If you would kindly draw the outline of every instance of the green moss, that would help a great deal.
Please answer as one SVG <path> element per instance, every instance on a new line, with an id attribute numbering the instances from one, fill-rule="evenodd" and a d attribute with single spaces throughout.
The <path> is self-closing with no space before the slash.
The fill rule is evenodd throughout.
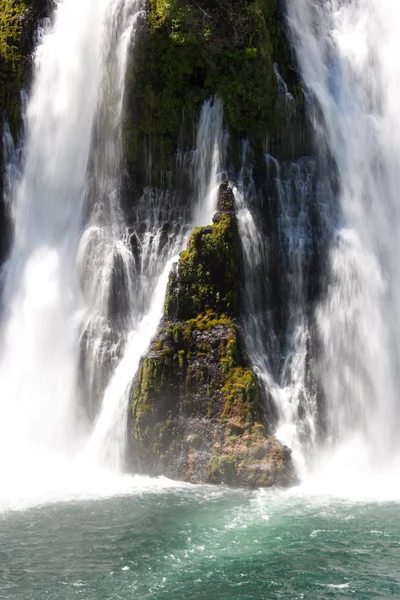
<path id="1" fill-rule="evenodd" d="M 209 464 L 209 470 L 208 475 L 210 483 L 218 484 L 223 483 L 231 486 L 236 480 L 236 469 L 238 460 L 235 455 L 214 454 L 210 459 Z"/>
<path id="2" fill-rule="evenodd" d="M 251 370 L 246 368 L 235 366 L 228 371 L 225 384 L 222 388 L 222 392 L 224 399 L 224 408 L 221 416 L 221 420 L 226 421 L 233 416 L 239 418 L 241 422 L 253 422 L 257 418 L 258 406 L 258 390 L 256 380 Z"/>
<path id="3" fill-rule="evenodd" d="M 223 313 L 223 314 L 219 316 L 213 311 L 209 309 L 206 312 L 206 314 L 198 314 L 196 318 L 188 320 L 187 323 L 191 326 L 191 330 L 205 331 L 209 331 L 218 326 L 227 326 L 232 324 L 232 319 Z"/>
<path id="4" fill-rule="evenodd" d="M 144 414 L 148 418 L 150 413 L 156 409 L 156 401 L 160 394 L 171 391 L 173 384 L 174 362 L 173 355 L 169 347 L 156 356 L 145 357 L 140 368 L 139 375 L 134 384 L 131 397 L 132 405 L 132 409 L 136 419 L 142 419 Z"/>
<path id="5" fill-rule="evenodd" d="M 179 369 L 183 369 L 184 365 L 186 359 L 185 350 L 179 350 L 177 354 L 178 363 Z"/>
<path id="6" fill-rule="evenodd" d="M 184 343 L 187 347 L 189 345 L 192 335 L 193 328 L 191 324 L 187 322 L 183 329 L 183 337 Z"/>
<path id="7" fill-rule="evenodd" d="M 159 351 L 163 349 L 163 340 L 159 339 L 161 340 L 157 340 L 157 342 L 156 342 L 154 347 L 156 351 Z"/>
<path id="8" fill-rule="evenodd" d="M 154 352 L 144 360 L 133 394 L 133 409 L 142 404 L 146 407 L 155 403 L 160 396 L 166 397 L 175 391 L 177 396 L 184 390 L 185 397 L 196 396 L 207 385 L 209 397 L 217 403 L 207 413 L 212 418 L 218 416 L 223 423 L 233 418 L 253 425 L 257 416 L 257 386 L 255 378 L 251 371 L 243 366 L 238 346 L 237 332 L 234 320 L 237 305 L 238 257 L 236 253 L 236 220 L 230 213 L 218 213 L 214 225 L 195 229 L 190 238 L 186 250 L 181 253 L 177 270 L 170 279 L 165 307 L 166 319 L 163 326 L 167 336 L 161 336 L 153 345 Z M 213 366 L 210 370 L 207 358 Z"/>
<path id="9" fill-rule="evenodd" d="M 181 343 L 182 339 L 182 334 L 181 327 L 179 324 L 175 324 L 173 328 L 173 340 L 176 345 L 178 345 Z"/>
<path id="10" fill-rule="evenodd" d="M 174 155 L 179 139 L 186 145 L 192 145 L 194 140 L 194 124 L 198 119 L 200 107 L 206 98 L 216 94 L 223 100 L 226 126 L 235 138 L 250 137 L 254 148 L 263 148 L 267 136 L 272 141 L 280 133 L 276 117 L 276 80 L 273 64 L 278 62 L 287 81 L 289 70 L 289 54 L 283 28 L 279 0 L 224 0 L 213 3 L 203 0 L 150 0 L 147 21 L 147 33 L 138 40 L 135 55 L 128 73 L 125 132 L 127 156 L 130 163 L 138 165 L 143 157 L 143 148 L 151 151 L 152 162 L 151 169 L 152 175 L 174 169 Z M 289 87 L 294 87 L 289 77 Z"/>
<path id="11" fill-rule="evenodd" d="M 216 441 L 208 466 L 208 480 L 213 483 L 256 485 L 269 485 L 275 480 L 268 468 L 270 441 L 261 420 L 257 382 L 254 374 L 248 367 L 241 351 L 236 324 L 239 266 L 239 258 L 236 253 L 236 220 L 228 205 L 223 208 L 229 212 L 216 212 L 213 225 L 195 229 L 189 240 L 187 249 L 181 253 L 177 269 L 173 272 L 169 283 L 164 316 L 158 338 L 142 364 L 132 395 L 132 405 L 137 439 L 144 430 L 147 436 L 146 441 L 157 461 L 171 460 L 172 452 L 182 452 L 182 442 L 179 438 L 182 422 L 190 422 L 193 417 L 206 428 L 210 427 Z M 193 476 L 193 467 L 198 459 L 194 450 L 189 457 L 185 472 L 189 478 Z M 273 459 L 280 469 L 284 469 L 286 458 L 278 448 Z M 224 201 L 229 202 L 230 194 L 221 186 L 218 206 Z M 174 425 L 168 424 L 169 418 L 177 424 L 176 435 L 171 433 Z M 174 417 L 166 418 L 166 410 L 172 411 Z M 201 441 L 207 446 L 210 440 Z M 202 452 L 208 451 L 201 445 Z"/>
<path id="12" fill-rule="evenodd" d="M 172 279 L 166 297 L 166 311 L 168 316 L 186 320 L 188 324 L 203 329 L 215 326 L 217 320 L 225 319 L 225 315 L 231 315 L 235 313 L 237 300 L 238 284 L 238 262 L 236 252 L 236 224 L 233 218 L 227 214 L 222 213 L 218 222 L 211 226 L 198 228 L 193 231 L 188 243 L 187 249 L 181 253 L 178 267 L 179 287 L 176 279 Z M 199 320 L 199 315 L 203 315 Z"/>
<path id="13" fill-rule="evenodd" d="M 154 428 L 154 439 L 153 450 L 157 455 L 162 455 L 169 450 L 174 437 L 174 426 L 173 413 L 169 412 L 167 418 L 165 421 L 157 423 Z"/>
<path id="14" fill-rule="evenodd" d="M 31 40 L 37 19 L 45 2 L 41 0 L 0 0 L 0 134 L 2 134 L 3 122 L 2 113 L 6 113 L 14 138 L 18 134 L 21 124 L 20 93 L 29 72 L 31 63 L 30 53 L 31 49 Z"/>

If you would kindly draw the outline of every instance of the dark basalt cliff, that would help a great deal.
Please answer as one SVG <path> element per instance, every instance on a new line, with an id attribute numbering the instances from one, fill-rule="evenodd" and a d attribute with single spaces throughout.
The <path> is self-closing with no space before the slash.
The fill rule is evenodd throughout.
<path id="1" fill-rule="evenodd" d="M 268 434 L 263 418 L 257 380 L 249 365 L 241 346 L 237 326 L 238 289 L 240 257 L 233 193 L 226 183 L 220 186 L 218 208 L 212 225 L 195 229 L 170 278 L 166 300 L 164 318 L 134 381 L 131 400 L 130 454 L 133 468 L 137 471 L 154 475 L 165 475 L 193 482 L 223 483 L 250 486 L 292 485 L 296 480 L 290 457 L 290 450 Z"/>

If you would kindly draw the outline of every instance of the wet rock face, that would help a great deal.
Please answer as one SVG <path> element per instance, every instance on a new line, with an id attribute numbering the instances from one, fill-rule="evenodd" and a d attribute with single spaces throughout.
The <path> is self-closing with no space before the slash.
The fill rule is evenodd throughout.
<path id="1" fill-rule="evenodd" d="M 224 102 L 224 122 L 231 135 L 230 145 L 237 148 L 232 155 L 236 169 L 242 165 L 233 156 L 239 156 L 241 139 L 249 139 L 258 165 L 264 165 L 264 140 L 269 139 L 269 150 L 274 156 L 291 158 L 304 154 L 304 144 L 299 142 L 304 133 L 304 98 L 285 32 L 284 2 L 276 0 L 148 0 L 146 17 L 140 27 L 142 32 L 128 66 L 124 139 L 129 171 L 139 185 L 165 186 L 164 174 L 169 171 L 175 186 L 180 179 L 175 164 L 178 149 L 194 146 L 193 123 L 198 121 L 202 103 L 215 94 Z M 295 110 L 291 113 L 283 104 L 277 80 L 276 64 L 291 96 Z M 151 152 L 151 172 L 147 172 L 145 147 Z M 295 136 L 297 141 L 292 148 Z"/>
<path id="2" fill-rule="evenodd" d="M 52 0 L 0 0 L 0 12 L 1 16 L 0 29 L 0 112 L 5 114 L 9 123 L 13 137 L 17 136 L 22 122 L 20 102 L 20 89 L 29 87 L 32 64 L 32 51 L 34 47 L 35 35 L 40 19 L 49 16 L 55 4 Z M 1 119 L 0 128 L 4 125 Z"/>
<path id="3" fill-rule="evenodd" d="M 218 206 L 212 225 L 194 230 L 188 244 L 170 278 L 163 320 L 148 352 L 142 362 L 132 387 L 130 427 L 130 465 L 135 471 L 155 475 L 164 475 L 193 482 L 207 482 L 256 487 L 275 485 L 292 485 L 296 480 L 290 458 L 290 451 L 268 434 L 262 418 L 256 378 L 247 364 L 241 348 L 235 321 L 237 306 L 239 267 L 238 245 L 233 193 L 226 182 L 220 186 Z"/>
<path id="4" fill-rule="evenodd" d="M 4 182 L 3 130 L 5 117 L 9 125 L 12 136 L 16 142 L 22 126 L 21 103 L 21 90 L 29 88 L 32 69 L 32 53 L 35 35 L 39 20 L 49 15 L 54 5 L 52 0 L 0 0 L 0 263 L 8 251 L 11 236 L 9 211 L 3 200 Z"/>

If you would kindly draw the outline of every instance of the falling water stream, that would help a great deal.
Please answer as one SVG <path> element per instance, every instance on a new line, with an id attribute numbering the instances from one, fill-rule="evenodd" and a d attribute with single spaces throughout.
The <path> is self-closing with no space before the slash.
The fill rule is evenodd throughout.
<path id="1" fill-rule="evenodd" d="M 197 178 L 194 189 L 190 221 L 185 223 L 185 208 L 173 211 L 167 215 L 170 234 L 166 233 L 164 224 L 159 218 L 161 203 L 166 200 L 163 194 L 157 193 L 155 200 L 157 210 L 152 213 L 148 210 L 148 195 L 144 195 L 142 201 L 145 205 L 146 218 L 144 234 L 136 238 L 138 246 L 137 263 L 133 265 L 132 297 L 128 313 L 132 321 L 125 349 L 105 391 L 101 407 L 89 444 L 89 452 L 100 458 L 102 463 L 114 469 L 122 470 L 124 463 L 129 392 L 133 375 L 136 371 L 140 360 L 150 343 L 162 316 L 165 293 L 171 268 L 188 239 L 188 235 L 193 226 L 209 223 L 216 208 L 217 192 L 223 158 L 223 103 L 217 98 L 211 98 L 204 103 L 200 117 L 196 149 L 192 158 L 193 169 Z M 139 206 L 138 219 L 142 215 Z M 140 229 L 140 221 L 135 224 Z"/>
<path id="2" fill-rule="evenodd" d="M 386 478 L 388 486 L 399 467 L 398 425 L 399 421 L 400 296 L 399 245 L 400 215 L 398 197 L 400 186 L 400 121 L 398 107 L 400 72 L 397 56 L 399 45 L 396 24 L 400 16 L 400 4 L 389 0 L 376 0 L 343 2 L 336 0 L 320 3 L 309 0 L 288 1 L 289 25 L 310 104 L 320 116 L 318 120 L 338 174 L 340 215 L 335 227 L 329 258 L 327 291 L 315 313 L 319 346 L 318 366 L 326 415 L 326 432 L 330 462 L 323 468 L 332 480 L 343 480 L 345 485 L 360 485 L 360 479 L 367 485 L 372 473 Z"/>
<path id="3" fill-rule="evenodd" d="M 80 233 L 81 211 L 100 76 L 102 34 L 107 7 L 105 3 L 94 0 L 81 4 L 77 20 L 76 2 L 71 1 L 58 5 L 54 30 L 48 32 L 36 55 L 36 78 L 27 110 L 23 173 L 15 188 L 12 203 L 14 238 L 10 256 L 4 268 L 3 311 L 0 346 L 0 385 L 1 389 L 0 422 L 1 471 L 3 478 L 12 480 L 23 473 L 52 468 L 75 451 L 80 442 L 79 412 L 80 392 L 78 384 L 79 334 L 83 303 L 75 267 L 75 259 Z"/>
<path id="4" fill-rule="evenodd" d="M 315 393 L 309 386 L 306 361 L 309 348 L 310 328 L 308 306 L 308 282 L 311 256 L 310 213 L 312 197 L 312 184 L 315 173 L 315 161 L 308 159 L 302 159 L 296 162 L 282 165 L 269 154 L 266 158 L 272 191 L 270 203 L 277 206 L 278 224 L 276 231 L 265 232 L 261 227 L 260 208 L 260 198 L 255 185 L 248 157 L 248 145 L 243 148 L 243 166 L 235 190 L 238 224 L 242 245 L 244 261 L 244 300 L 243 328 L 246 346 L 254 368 L 269 400 L 266 410 L 271 420 L 275 411 L 275 432 L 278 438 L 291 448 L 299 475 L 304 476 L 306 471 L 306 449 L 316 442 L 316 410 Z M 279 269 L 277 282 L 272 265 Z"/>
<path id="5" fill-rule="evenodd" d="M 33 495 L 49 488 L 73 494 L 88 488 L 105 490 L 101 482 L 121 473 L 124 465 L 129 390 L 134 375 L 161 319 L 169 272 L 193 226 L 210 222 L 215 208 L 224 149 L 223 104 L 217 97 L 206 100 L 200 116 L 196 149 L 189 154 L 190 170 L 194 177 L 193 192 L 188 207 L 159 190 L 145 189 L 142 198 L 133 199 L 137 220 L 128 226 L 120 204 L 123 161 L 121 125 L 126 64 L 144 13 L 142 0 L 88 0 L 77 7 L 75 0 L 58 3 L 53 26 L 49 26 L 36 53 L 36 73 L 34 87 L 27 107 L 26 136 L 20 175 L 9 161 L 7 186 L 14 225 L 13 249 L 3 271 L 4 282 L 2 328 L 0 351 L 0 473 L 5 483 L 1 497 Z M 12 148 L 6 131 L 4 142 L 11 157 Z"/>

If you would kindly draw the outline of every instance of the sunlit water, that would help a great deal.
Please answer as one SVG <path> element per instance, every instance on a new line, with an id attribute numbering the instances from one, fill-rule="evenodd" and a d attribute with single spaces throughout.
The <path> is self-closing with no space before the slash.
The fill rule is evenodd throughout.
<path id="1" fill-rule="evenodd" d="M 168 481 L 131 480 L 132 494 L 97 501 L 87 500 L 58 503 L 0 515 L 1 564 L 0 571 L 0 593 L 2 600 L 102 600 L 127 599 L 268 600 L 276 598 L 316 599 L 353 597 L 359 600 L 374 598 L 395 598 L 400 596 L 400 525 L 398 504 L 377 501 L 361 503 L 338 498 L 308 495 L 300 490 L 286 492 L 266 491 L 239 491 L 209 487 L 171 486 Z"/>

